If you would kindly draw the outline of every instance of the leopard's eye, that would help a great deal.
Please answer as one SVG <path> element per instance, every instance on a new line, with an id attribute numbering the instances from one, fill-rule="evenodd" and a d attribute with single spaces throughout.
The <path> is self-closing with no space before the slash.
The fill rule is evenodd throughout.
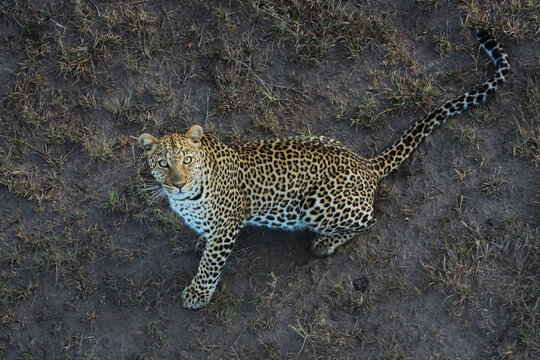
<path id="1" fill-rule="evenodd" d="M 159 160 L 158 163 L 159 166 L 164 168 L 168 167 L 168 164 L 166 160 L 162 159 L 163 160 Z"/>
<path id="2" fill-rule="evenodd" d="M 184 159 L 184 163 L 186 164 L 190 164 L 192 161 L 192 157 L 188 156 L 187 155 Z"/>

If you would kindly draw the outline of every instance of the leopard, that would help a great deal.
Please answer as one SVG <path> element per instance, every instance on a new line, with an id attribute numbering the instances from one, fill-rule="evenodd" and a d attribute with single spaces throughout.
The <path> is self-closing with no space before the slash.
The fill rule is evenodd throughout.
<path id="1" fill-rule="evenodd" d="M 148 162 L 151 174 L 167 197 L 172 210 L 182 218 L 185 224 L 199 235 L 197 246 L 202 254 L 196 273 L 189 285 L 181 292 L 182 304 L 187 309 L 198 309 L 207 305 L 212 298 L 227 260 L 232 251 L 239 231 L 246 225 L 252 225 L 291 230 L 308 229 L 316 234 L 311 246 L 314 255 L 320 257 L 328 256 L 375 224 L 373 204 L 376 190 L 381 181 L 404 161 L 434 129 L 470 107 L 479 105 L 505 82 L 510 68 L 506 52 L 487 30 L 477 31 L 478 40 L 495 67 L 494 73 L 482 84 L 458 97 L 446 102 L 415 122 L 401 137 L 376 156 L 364 157 L 340 142 L 328 137 L 313 137 L 301 136 L 265 140 L 228 145 L 198 125 L 192 125 L 186 133 L 171 133 L 158 138 L 146 133 L 138 136 L 138 142 Z"/>

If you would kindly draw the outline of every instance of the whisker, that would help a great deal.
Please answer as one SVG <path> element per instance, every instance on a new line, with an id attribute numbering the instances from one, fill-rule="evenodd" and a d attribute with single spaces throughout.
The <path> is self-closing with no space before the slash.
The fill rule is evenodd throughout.
<path id="1" fill-rule="evenodd" d="M 150 205 L 166 196 L 166 194 L 165 190 L 161 187 L 159 188 L 154 190 L 150 193 L 149 200 L 148 200 Z"/>
<path id="2" fill-rule="evenodd" d="M 145 182 L 139 185 L 138 187 L 137 194 L 141 194 L 147 192 L 152 192 L 162 188 L 162 184 L 156 181 L 151 181 L 149 182 Z"/>
<path id="3" fill-rule="evenodd" d="M 155 191 L 159 189 L 161 187 L 154 186 L 156 187 L 151 187 L 141 188 L 137 190 L 137 194 L 147 193 Z"/>

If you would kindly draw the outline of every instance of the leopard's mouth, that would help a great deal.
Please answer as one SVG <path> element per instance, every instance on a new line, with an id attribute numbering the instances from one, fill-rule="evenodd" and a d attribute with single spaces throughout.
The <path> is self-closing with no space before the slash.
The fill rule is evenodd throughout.
<path id="1" fill-rule="evenodd" d="M 163 184 L 163 186 L 168 193 L 172 195 L 187 193 L 192 190 L 192 184 L 186 183 L 188 182 L 183 182 L 173 185 L 167 184 Z"/>
<path id="2" fill-rule="evenodd" d="M 181 192 L 183 186 L 179 188 L 179 187 L 171 185 L 165 184 L 163 184 L 163 186 L 168 193 L 173 194 L 177 194 Z"/>

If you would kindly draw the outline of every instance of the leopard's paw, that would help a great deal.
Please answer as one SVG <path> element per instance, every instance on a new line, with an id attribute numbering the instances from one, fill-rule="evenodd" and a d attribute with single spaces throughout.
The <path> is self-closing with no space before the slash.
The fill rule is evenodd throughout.
<path id="1" fill-rule="evenodd" d="M 327 257 L 333 254 L 336 248 L 331 245 L 323 242 L 319 242 L 314 244 L 313 245 L 311 249 L 311 250 L 314 255 L 321 258 Z"/>
<path id="2" fill-rule="evenodd" d="M 182 291 L 183 308 L 194 309 L 198 309 L 203 307 L 207 305 L 211 299 L 212 295 L 208 290 L 200 290 L 195 287 L 192 283 Z"/>

